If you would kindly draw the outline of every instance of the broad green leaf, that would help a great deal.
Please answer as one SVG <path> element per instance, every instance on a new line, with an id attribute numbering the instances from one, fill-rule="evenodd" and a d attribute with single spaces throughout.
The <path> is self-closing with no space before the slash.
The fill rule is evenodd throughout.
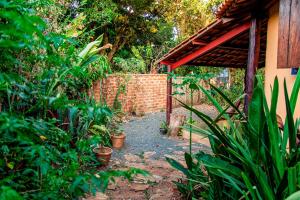
<path id="1" fill-rule="evenodd" d="M 16 191 L 11 188 L 6 186 L 2 186 L 0 189 L 0 200 L 23 200 L 23 199 Z"/>
<path id="2" fill-rule="evenodd" d="M 187 153 L 184 154 L 186 163 L 189 170 L 192 170 L 194 166 L 193 164 L 193 160 L 191 155 Z"/>
<path id="3" fill-rule="evenodd" d="M 287 197 L 286 200 L 299 200 L 300 198 L 300 191 L 298 191 L 294 193 Z"/>
<path id="4" fill-rule="evenodd" d="M 175 160 L 171 158 L 167 157 L 166 158 L 167 162 L 173 167 L 178 170 L 180 171 L 187 176 L 188 176 L 189 173 L 187 169 L 181 164 Z"/>
<path id="5" fill-rule="evenodd" d="M 236 105 L 219 89 L 213 85 L 210 84 L 211 87 L 222 96 L 222 97 L 236 112 L 240 114 L 240 116 L 244 118 L 245 120 L 245 117 L 244 112 L 243 114 L 237 106 L 236 108 Z M 242 95 L 235 101 L 237 101 L 246 95 Z"/>
<path id="6" fill-rule="evenodd" d="M 252 199 L 256 200 L 257 198 L 256 194 L 253 188 L 255 187 L 251 184 L 250 178 L 243 172 L 242 171 L 241 175 L 243 179 L 245 184 L 251 195 Z"/>
<path id="7" fill-rule="evenodd" d="M 294 194 L 292 193 L 296 192 L 297 188 L 297 174 L 296 167 L 290 167 L 292 168 L 288 168 L 288 184 L 289 194 Z"/>
<path id="8" fill-rule="evenodd" d="M 290 152 L 295 151 L 296 147 L 296 134 L 297 134 L 295 129 L 293 117 L 293 112 L 291 108 L 291 105 L 289 99 L 287 89 L 286 82 L 284 79 L 284 92 L 285 96 L 286 112 L 286 122 L 284 126 L 289 128 L 284 130 L 284 131 L 288 130 L 289 136 L 289 144 Z"/>

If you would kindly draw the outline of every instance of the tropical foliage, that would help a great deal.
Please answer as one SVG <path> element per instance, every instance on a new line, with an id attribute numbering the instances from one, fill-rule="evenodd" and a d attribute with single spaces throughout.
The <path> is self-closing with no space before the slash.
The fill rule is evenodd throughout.
<path id="1" fill-rule="evenodd" d="M 163 1 L 157 1 L 156 5 L 163 15 L 167 22 L 171 23 L 175 28 L 176 36 L 181 40 L 195 33 L 200 29 L 207 25 L 214 20 L 214 14 L 218 7 L 224 0 L 175 0 L 177 1 L 169 0 L 165 0 Z"/>
<path id="2" fill-rule="evenodd" d="M 175 83 L 172 83 L 173 87 L 174 85 L 175 90 L 172 95 L 184 95 L 184 91 L 189 92 L 190 103 L 190 107 L 193 108 L 194 100 L 194 93 L 199 90 L 199 86 L 202 80 L 202 82 L 206 81 L 207 82 L 210 78 L 214 77 L 214 74 L 210 73 L 205 73 L 201 74 L 198 70 L 194 70 L 187 74 L 187 75 L 180 78 L 180 82 L 176 83 L 178 76 L 172 72 L 170 73 L 168 78 L 173 78 L 175 81 Z M 192 112 L 191 110 L 189 114 L 189 118 L 187 121 L 190 127 L 189 132 L 189 151 L 191 155 L 192 149 L 192 125 L 194 124 L 193 115 L 192 117 Z M 184 90 L 188 87 L 188 91 Z M 195 71 L 196 73 L 192 72 Z"/>
<path id="3" fill-rule="evenodd" d="M 279 89 L 277 77 L 274 81 L 272 93 L 271 104 L 268 105 L 263 88 L 262 81 L 258 79 L 249 108 L 248 117 L 233 104 L 218 88 L 211 86 L 215 92 L 222 96 L 235 111 L 237 113 L 234 118 L 230 118 L 226 113 L 228 107 L 224 109 L 221 106 L 206 90 L 200 87 L 221 114 L 216 119 L 212 119 L 208 116 L 188 106 L 183 104 L 184 107 L 193 112 L 206 123 L 209 129 L 205 130 L 193 127 L 193 131 L 208 137 L 212 148 L 212 153 L 200 152 L 192 155 L 188 154 L 185 155 L 188 168 L 186 168 L 174 160 L 168 159 L 172 166 L 182 171 L 187 177 L 185 184 L 181 183 L 177 183 L 180 190 L 184 192 L 191 198 L 198 198 L 200 195 L 212 199 L 295 199 L 299 198 L 300 170 L 299 128 L 300 126 L 299 119 L 294 119 L 293 115 L 299 93 L 300 85 L 300 75 L 298 75 L 291 94 L 288 93 L 285 81 L 284 86 L 286 117 L 283 130 L 278 125 L 276 112 Z M 225 128 L 220 126 L 217 122 L 221 116 L 226 119 L 227 125 Z"/>
<path id="4" fill-rule="evenodd" d="M 213 12 L 222 0 L 199 1 L 197 0 L 190 1 L 184 0 L 176 1 L 162 0 L 126 0 L 122 1 L 118 0 L 86 0 L 82 1 L 76 0 L 43 0 L 41 1 L 33 1 L 29 4 L 37 13 L 41 17 L 49 22 L 48 30 L 53 32 L 62 33 L 69 37 L 76 38 L 78 43 L 82 45 L 94 40 L 103 34 L 103 45 L 111 44 L 111 48 L 101 51 L 102 54 L 107 56 L 108 60 L 111 64 L 114 72 L 129 72 L 132 67 L 133 73 L 148 72 L 155 69 L 154 62 L 161 57 L 171 48 L 181 41 L 197 31 L 208 23 L 213 20 Z M 136 57 L 136 53 L 132 49 L 137 48 L 142 59 Z"/>
<path id="5" fill-rule="evenodd" d="M 102 39 L 101 37 L 90 43 L 84 48 L 78 45 L 76 40 L 50 31 L 46 22 L 35 13 L 35 8 L 44 5 L 23 1 L 12 1 L 0 0 L 0 7 L 0 108 L 0 199 L 76 199 L 87 194 L 105 190 L 110 179 L 114 176 L 124 176 L 128 178 L 132 175 L 141 171 L 134 169 L 127 171 L 100 171 L 96 169 L 100 164 L 92 151 L 92 147 L 105 142 L 104 138 L 100 135 L 91 133 L 91 128 L 96 125 L 107 126 L 113 111 L 104 104 L 97 104 L 88 93 L 93 81 L 105 77 L 110 71 L 110 66 L 105 56 L 99 55 L 99 51 L 109 47 L 108 45 L 101 47 Z"/>

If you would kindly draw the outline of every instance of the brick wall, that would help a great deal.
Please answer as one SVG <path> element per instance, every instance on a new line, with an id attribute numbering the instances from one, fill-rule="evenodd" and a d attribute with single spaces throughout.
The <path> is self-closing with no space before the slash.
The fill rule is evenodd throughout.
<path id="1" fill-rule="evenodd" d="M 123 111 L 140 115 L 140 114 L 154 112 L 166 109 L 166 97 L 167 79 L 167 75 L 163 74 L 129 74 L 127 75 L 111 75 L 101 83 L 99 81 L 93 84 L 93 90 L 96 101 L 100 101 L 100 88 L 102 88 L 102 95 L 101 99 L 105 99 L 105 100 L 109 106 L 113 105 L 119 87 L 125 84 L 125 92 L 120 94 L 118 99 L 122 106 Z"/>
<path id="2" fill-rule="evenodd" d="M 119 95 L 118 100 L 122 106 L 122 110 L 126 112 L 133 113 L 140 115 L 146 113 L 161 111 L 166 109 L 167 74 L 128 74 L 126 75 L 111 75 L 101 83 L 99 81 L 94 84 L 92 90 L 97 101 L 100 101 L 100 98 L 106 102 L 109 106 L 113 106 L 118 89 L 123 85 L 125 87 L 125 91 Z M 183 95 L 177 95 L 173 97 L 183 102 L 189 104 L 190 102 L 190 95 L 188 87 L 187 87 L 182 90 L 177 89 L 173 86 L 173 92 L 177 91 L 185 94 Z M 193 94 L 193 104 L 200 104 L 204 96 L 202 92 L 198 91 Z M 173 99 L 173 108 L 180 106 L 179 102 Z M 183 80 L 180 77 L 172 81 L 178 83 L 179 83 Z M 207 85 L 200 81 L 201 86 L 207 87 Z M 102 87 L 102 92 L 99 91 Z M 100 95 L 102 93 L 102 98 Z"/>

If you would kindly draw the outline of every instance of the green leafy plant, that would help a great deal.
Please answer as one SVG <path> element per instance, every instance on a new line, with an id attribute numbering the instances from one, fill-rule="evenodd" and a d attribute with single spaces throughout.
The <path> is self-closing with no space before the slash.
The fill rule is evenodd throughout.
<path id="1" fill-rule="evenodd" d="M 120 117 L 116 114 L 109 122 L 108 126 L 110 131 L 112 132 L 110 133 L 116 136 L 121 136 L 119 135 L 124 134 L 124 130 L 121 127 L 121 123 L 122 121 Z"/>
<path id="2" fill-rule="evenodd" d="M 166 129 L 168 129 L 168 125 L 167 125 L 166 121 L 163 121 L 160 126 L 160 128 L 168 130 Z"/>
<path id="3" fill-rule="evenodd" d="M 184 93 L 178 91 L 179 88 L 181 91 L 185 91 L 186 86 L 189 90 L 190 102 L 191 109 L 194 105 L 193 101 L 194 97 L 194 92 L 199 90 L 200 82 L 202 80 L 207 80 L 212 77 L 213 77 L 213 74 L 209 73 L 203 74 L 198 73 L 194 73 L 192 70 L 191 72 L 183 77 L 180 83 L 173 83 L 173 85 L 176 89 L 174 93 L 171 95 L 184 95 Z M 190 111 L 189 114 L 189 118 L 187 122 L 190 126 L 189 131 L 189 149 L 190 155 L 192 152 L 192 125 L 194 122 L 192 114 L 192 111 Z M 176 80 L 177 76 L 177 75 L 172 72 L 173 73 L 170 73 L 168 77 L 169 79 L 172 78 Z"/>
<path id="4" fill-rule="evenodd" d="M 90 133 L 91 133 L 95 136 L 101 137 L 100 138 L 100 143 L 96 145 L 103 146 L 111 146 L 110 137 L 110 133 L 106 126 L 104 125 L 94 125 L 89 129 Z"/>
<path id="5" fill-rule="evenodd" d="M 120 71 L 124 73 L 145 73 L 146 71 L 145 65 L 144 61 L 139 59 L 140 58 L 133 57 L 125 59 L 126 58 L 116 57 L 115 57 L 114 56 L 113 61 L 118 71 Z"/>
<path id="6" fill-rule="evenodd" d="M 167 134 L 169 131 L 170 130 L 167 123 L 165 122 L 167 121 L 163 121 L 160 126 L 160 133 L 163 134 Z"/>
<path id="7" fill-rule="evenodd" d="M 175 160 L 171 158 L 166 158 L 169 164 L 174 168 L 178 170 L 184 174 L 186 178 L 179 181 L 173 181 L 173 182 L 177 187 L 179 191 L 183 194 L 186 199 L 190 199 L 195 198 L 195 199 L 204 198 L 206 199 L 209 196 L 207 196 L 209 185 L 209 179 L 210 178 L 205 175 L 200 162 L 196 163 L 194 163 L 193 159 L 191 155 L 192 154 L 185 153 L 185 160 L 187 167 L 183 166 L 182 164 Z"/>
<path id="8" fill-rule="evenodd" d="M 300 88 L 300 75 L 298 74 L 294 84 L 290 97 L 287 90 L 286 82 L 284 82 L 284 91 L 285 99 L 286 117 L 283 131 L 279 128 L 277 123 L 276 112 L 279 88 L 277 77 L 274 81 L 271 100 L 271 104 L 268 106 L 264 93 L 262 81 L 258 78 L 254 91 L 247 116 L 234 105 L 218 88 L 211 86 L 213 90 L 223 97 L 226 102 L 233 107 L 238 114 L 239 121 L 231 119 L 226 113 L 227 108 L 223 109 L 217 101 L 203 87 L 201 89 L 211 101 L 220 113 L 216 119 L 212 119 L 208 116 L 194 109 L 187 105 L 181 104 L 186 108 L 194 113 L 208 125 L 208 130 L 193 128 L 195 132 L 206 135 L 209 139 L 211 144 L 212 154 L 200 152 L 192 156 L 207 172 L 207 175 L 210 180 L 207 195 L 211 199 L 277 199 L 294 198 L 299 195 L 300 173 L 300 163 L 299 159 L 300 153 L 299 146 L 297 142 L 297 132 L 300 126 L 299 119 L 294 120 L 293 116 Z M 229 125 L 227 128 L 220 127 L 216 122 L 222 115 Z M 189 181 L 202 180 L 197 178 Z"/>
<path id="9" fill-rule="evenodd" d="M 123 83 L 123 80 L 121 80 L 116 93 L 115 98 L 114 96 L 113 106 L 112 106 L 115 112 L 117 112 L 117 114 L 121 114 L 122 112 L 122 102 L 120 100 L 120 95 L 122 95 L 126 94 L 126 90 L 127 84 L 128 82 L 128 78 L 124 78 L 127 79 L 126 81 L 125 79 Z"/>
<path id="10" fill-rule="evenodd" d="M 0 71 L 0 199 L 77 199 L 89 193 L 94 194 L 98 191 L 104 191 L 113 176 L 123 176 L 130 179 L 133 174 L 140 173 L 145 174 L 142 170 L 132 169 L 125 171 L 100 171 L 96 168 L 100 165 L 90 147 L 104 142 L 104 138 L 100 137 L 99 134 L 90 135 L 90 130 L 97 125 L 106 127 L 109 120 L 113 115 L 110 109 L 104 104 L 96 103 L 88 93 L 91 83 L 106 76 L 109 71 L 109 65 L 105 57 L 99 55 L 101 38 L 89 44 L 80 52 L 76 41 L 63 35 L 48 31 L 46 21 L 36 15 L 34 8 L 36 1 L 12 1 L 0 0 Z"/>

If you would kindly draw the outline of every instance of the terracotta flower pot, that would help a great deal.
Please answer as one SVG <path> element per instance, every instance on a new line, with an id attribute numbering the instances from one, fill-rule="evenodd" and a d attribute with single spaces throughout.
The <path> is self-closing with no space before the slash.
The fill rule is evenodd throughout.
<path id="1" fill-rule="evenodd" d="M 126 137 L 125 134 L 121 133 L 123 134 L 117 135 L 113 135 L 111 136 L 112 144 L 113 148 L 120 149 L 123 147 L 124 143 Z"/>
<path id="2" fill-rule="evenodd" d="M 97 147 L 93 149 L 93 151 L 96 155 L 97 159 L 100 161 L 103 166 L 109 165 L 108 164 L 110 160 L 111 156 L 111 155 L 113 151 L 110 147 Z"/>

